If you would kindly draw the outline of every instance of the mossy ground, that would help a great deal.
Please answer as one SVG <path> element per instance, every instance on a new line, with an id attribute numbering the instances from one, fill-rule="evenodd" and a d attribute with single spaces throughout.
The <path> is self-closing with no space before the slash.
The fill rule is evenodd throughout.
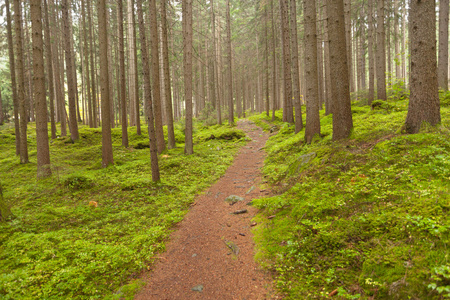
<path id="1" fill-rule="evenodd" d="M 253 201 L 262 210 L 257 218 L 258 226 L 255 230 L 255 237 L 259 250 L 256 258 L 264 265 L 275 272 L 277 289 L 289 299 L 325 299 L 334 289 L 342 299 L 367 299 L 371 297 L 378 299 L 437 299 L 450 296 L 450 282 L 449 243 L 450 221 L 448 216 L 450 209 L 450 119 L 449 94 L 441 95 L 442 124 L 434 128 L 424 126 L 420 134 L 407 135 L 402 132 L 408 104 L 407 99 L 391 99 L 373 110 L 359 102 L 354 102 L 352 106 L 354 129 L 350 139 L 338 142 L 332 142 L 332 116 L 321 116 L 321 132 L 324 136 L 310 145 L 304 145 L 304 131 L 294 135 L 294 126 L 281 122 L 281 112 L 277 112 L 276 124 L 279 129 L 268 141 L 265 148 L 268 155 L 265 162 L 264 171 L 267 183 L 278 195 Z M 267 129 L 272 127 L 270 118 L 262 114 L 250 118 Z"/>
<path id="2" fill-rule="evenodd" d="M 227 125 L 206 127 L 199 123 L 195 125 L 194 141 L 194 155 L 184 156 L 184 136 L 181 125 L 176 126 L 177 147 L 160 155 L 161 183 L 151 182 L 150 154 L 148 149 L 137 149 L 139 144 L 148 146 L 148 136 L 146 130 L 138 137 L 133 126 L 129 128 L 130 148 L 121 147 L 121 128 L 112 129 L 114 158 L 115 164 L 105 169 L 101 169 L 101 129 L 92 129 L 82 126 L 80 130 L 80 140 L 72 143 L 70 138 L 59 138 L 51 142 L 50 147 L 53 177 L 36 181 L 36 149 L 34 124 L 30 123 L 28 133 L 30 164 L 20 164 L 14 148 L 14 129 L 5 125 L 0 131 L 0 181 L 3 187 L 3 195 L 8 202 L 14 216 L 8 222 L 0 224 L 0 299 L 118 299 L 131 298 L 142 285 L 139 274 L 149 266 L 159 251 L 164 250 L 164 243 L 173 225 L 182 219 L 196 195 L 204 190 L 222 175 L 230 164 L 236 151 L 246 140 L 244 133 Z M 206 139 L 213 134 L 215 139 Z"/>

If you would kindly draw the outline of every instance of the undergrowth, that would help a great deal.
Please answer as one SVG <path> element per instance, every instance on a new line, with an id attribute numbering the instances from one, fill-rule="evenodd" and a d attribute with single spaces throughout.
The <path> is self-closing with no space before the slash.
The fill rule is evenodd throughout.
<path id="1" fill-rule="evenodd" d="M 332 116 L 321 115 L 321 132 L 324 138 L 318 138 L 310 145 L 304 145 L 304 131 L 294 135 L 293 126 L 281 122 L 281 112 L 273 125 L 270 118 L 263 114 L 251 117 L 253 121 L 267 130 L 275 126 L 280 129 L 273 133 L 265 147 L 267 154 L 264 169 L 265 181 L 276 192 L 276 196 L 252 201 L 262 210 L 256 219 L 259 225 L 255 228 L 255 237 L 258 247 L 257 259 L 266 267 L 274 271 L 278 290 L 289 299 L 324 299 L 336 293 L 341 299 L 436 299 L 450 297 L 450 278 L 449 245 L 450 221 L 448 217 L 450 209 L 450 110 L 449 105 L 450 93 L 441 93 L 442 124 L 434 128 L 424 126 L 420 134 L 408 135 L 401 131 L 406 115 L 408 102 L 402 97 L 380 103 L 372 109 L 357 102 L 352 104 L 354 128 L 351 138 L 340 142 L 332 142 Z"/>
<path id="2" fill-rule="evenodd" d="M 175 132 L 177 147 L 160 155 L 161 183 L 151 182 L 150 151 L 138 145 L 148 145 L 148 136 L 145 130 L 138 137 L 135 127 L 129 127 L 130 148 L 121 147 L 121 128 L 112 129 L 114 158 L 115 164 L 105 169 L 101 169 L 101 129 L 80 128 L 80 140 L 74 143 L 67 137 L 60 137 L 50 143 L 52 178 L 36 181 L 36 148 L 34 124 L 30 123 L 28 134 L 30 164 L 20 164 L 14 148 L 14 130 L 11 126 L 0 131 L 0 182 L 3 187 L 3 195 L 10 205 L 13 216 L 8 222 L 0 224 L 0 299 L 130 299 L 143 286 L 139 276 L 153 261 L 156 254 L 164 249 L 164 243 L 173 225 L 182 219 L 196 195 L 204 190 L 222 175 L 230 164 L 236 151 L 246 140 L 244 133 L 228 126 L 215 126 L 208 128 L 197 122 L 194 131 L 194 155 L 187 156 L 183 154 L 184 133 L 178 123 Z"/>

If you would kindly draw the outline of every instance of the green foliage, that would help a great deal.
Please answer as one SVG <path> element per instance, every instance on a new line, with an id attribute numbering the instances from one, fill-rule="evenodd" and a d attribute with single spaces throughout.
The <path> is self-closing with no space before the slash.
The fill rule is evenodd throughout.
<path id="1" fill-rule="evenodd" d="M 0 225 L 0 299 L 131 299 L 142 286 L 142 281 L 136 279 L 140 272 L 148 268 L 158 252 L 164 250 L 164 245 L 173 225 L 182 219 L 194 198 L 223 174 L 232 161 L 236 151 L 245 141 L 242 132 L 226 126 L 210 128 L 195 123 L 194 155 L 184 156 L 182 143 L 160 156 L 161 183 L 151 182 L 151 168 L 149 151 L 121 147 L 121 128 L 114 128 L 112 132 L 115 165 L 101 169 L 101 130 L 80 126 L 80 139 L 74 143 L 65 143 L 66 138 L 58 138 L 50 143 L 53 177 L 36 181 L 36 149 L 34 124 L 30 123 L 28 134 L 30 158 L 31 163 L 22 165 L 14 152 L 14 128 L 8 128 L 0 131 L 0 174 L 5 200 L 13 204 L 11 209 L 14 216 L 10 221 Z M 148 144 L 148 136 L 144 129 L 141 136 L 136 135 L 136 127 L 129 127 L 130 145 Z M 175 124 L 175 135 L 178 143 L 184 142 L 184 137 L 180 124 Z M 203 139 L 212 134 L 223 137 L 210 140 Z"/>
<path id="2" fill-rule="evenodd" d="M 406 117 L 407 100 L 380 101 L 380 109 L 373 109 L 354 102 L 352 109 L 355 128 L 350 138 L 342 142 L 331 142 L 332 116 L 321 116 L 321 129 L 323 138 L 310 145 L 303 144 L 304 131 L 294 134 L 286 124 L 276 122 L 272 124 L 264 114 L 251 118 L 256 122 L 265 126 L 267 130 L 275 125 L 280 129 L 271 136 L 265 147 L 267 154 L 264 169 L 265 178 L 277 195 L 272 197 L 253 200 L 254 205 L 262 210 L 256 219 L 259 225 L 255 229 L 255 239 L 259 248 L 257 258 L 262 264 L 276 273 L 276 286 L 287 299 L 327 298 L 331 291 L 336 291 L 339 298 L 354 299 L 374 297 L 378 299 L 437 299 L 450 296 L 450 277 L 447 246 L 450 240 L 450 222 L 448 218 L 450 198 L 448 181 L 450 177 L 450 109 L 442 107 L 442 126 L 431 127 L 416 135 L 403 135 L 400 130 Z"/>

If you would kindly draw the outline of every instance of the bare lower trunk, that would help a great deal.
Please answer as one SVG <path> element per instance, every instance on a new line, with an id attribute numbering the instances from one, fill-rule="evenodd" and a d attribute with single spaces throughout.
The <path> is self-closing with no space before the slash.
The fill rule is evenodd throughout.
<path id="1" fill-rule="evenodd" d="M 282 46 L 283 68 L 284 97 L 283 114 L 283 122 L 294 123 L 292 104 L 292 86 L 291 71 L 290 42 L 289 23 L 288 4 L 288 0 L 280 0 L 281 24 Z"/>
<path id="2" fill-rule="evenodd" d="M 444 90 L 448 90 L 448 38 L 449 30 L 448 32 L 449 20 L 449 0 L 440 0 L 439 5 L 439 49 L 438 72 L 438 76 L 439 88 Z"/>

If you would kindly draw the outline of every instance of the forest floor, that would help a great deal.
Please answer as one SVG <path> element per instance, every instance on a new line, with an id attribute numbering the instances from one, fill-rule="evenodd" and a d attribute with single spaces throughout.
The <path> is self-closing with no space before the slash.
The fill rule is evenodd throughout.
<path id="1" fill-rule="evenodd" d="M 261 170 L 265 154 L 263 148 L 268 138 L 268 133 L 264 132 L 251 121 L 240 120 L 237 128 L 244 130 L 251 141 L 238 152 L 233 164 L 219 180 L 203 194 L 197 197 L 191 209 L 182 222 L 177 224 L 164 253 L 163 252 L 149 273 L 144 274 L 145 286 L 135 299 L 278 299 L 273 290 L 271 276 L 254 261 L 255 247 L 251 231 L 253 226 L 259 226 L 252 221 L 258 210 L 251 205 L 252 199 L 269 195 L 269 191 L 261 189 Z"/>

